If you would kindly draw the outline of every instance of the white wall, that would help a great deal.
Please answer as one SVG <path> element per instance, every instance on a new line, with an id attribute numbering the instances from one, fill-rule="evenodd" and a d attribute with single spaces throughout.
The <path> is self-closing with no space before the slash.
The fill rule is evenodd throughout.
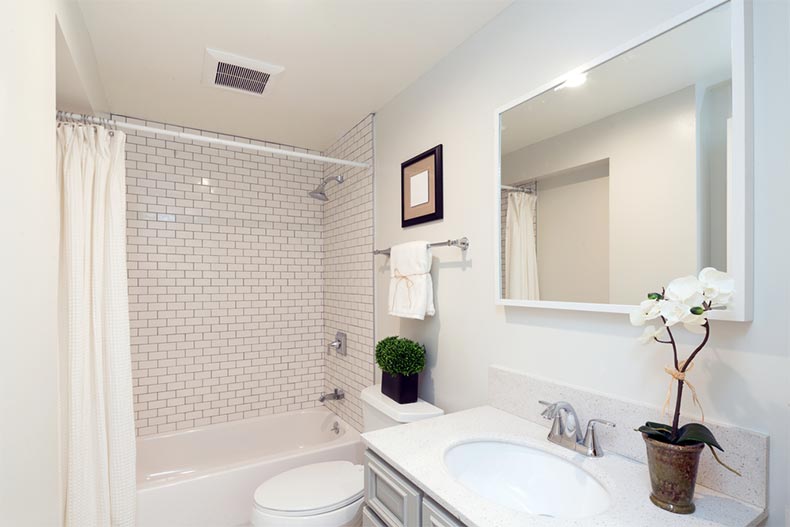
<path id="1" fill-rule="evenodd" d="M 415 239 L 437 240 L 468 235 L 472 245 L 465 258 L 455 248 L 437 249 L 434 271 L 437 316 L 424 322 L 398 320 L 386 314 L 387 269 L 377 264 L 377 338 L 398 333 L 424 342 L 429 350 L 428 368 L 423 376 L 422 395 L 450 412 L 485 403 L 488 364 L 496 363 L 618 396 L 657 405 L 662 403 L 668 380 L 662 369 L 669 359 L 661 349 L 645 349 L 634 341 L 640 330 L 630 327 L 626 316 L 499 307 L 494 304 L 498 240 L 494 240 L 494 180 L 493 121 L 494 109 L 633 37 L 693 5 L 693 1 L 569 0 L 561 2 L 517 2 L 457 49 L 377 113 L 376 140 L 376 245 L 380 247 Z M 753 323 L 716 323 L 710 348 L 701 356 L 693 376 L 708 418 L 771 433 L 770 526 L 783 526 L 788 493 L 788 415 L 790 363 L 790 282 L 787 271 L 790 261 L 790 207 L 785 206 L 790 190 L 790 138 L 787 127 L 790 117 L 787 94 L 790 90 L 788 30 L 790 15 L 786 1 L 757 0 L 755 4 L 755 315 Z M 445 220 L 407 229 L 400 229 L 399 200 L 399 163 L 439 143 L 444 143 Z"/>
<path id="2" fill-rule="evenodd" d="M 532 144 L 504 156 L 502 164 L 503 181 L 509 184 L 517 173 L 517 180 L 532 178 L 604 159 L 609 159 L 609 302 L 615 304 L 636 304 L 648 292 L 656 289 L 678 276 L 696 273 L 698 269 L 697 202 L 695 100 L 694 86 L 683 89 L 537 143 Z M 664 214 L 658 224 L 655 216 L 646 211 L 646 204 L 659 202 L 663 199 L 671 200 L 671 214 Z M 663 258 L 655 258 L 655 252 L 660 248 Z"/>
<path id="3" fill-rule="evenodd" d="M 540 300 L 603 303 L 609 302 L 609 247 L 609 206 L 610 202 L 609 181 L 609 164 L 607 160 L 572 169 L 562 174 L 550 176 L 537 181 L 537 253 Z"/>
<path id="4" fill-rule="evenodd" d="M 700 154 L 697 159 L 699 182 L 698 198 L 700 213 L 699 235 L 700 239 L 700 267 L 712 266 L 721 270 L 726 270 L 726 203 L 729 153 L 727 149 L 728 136 L 727 132 L 728 120 L 732 115 L 731 80 L 713 84 L 696 86 L 697 125 L 697 143 Z"/>
<path id="5" fill-rule="evenodd" d="M 0 19 L 0 63 L 4 64 L 0 84 L 0 155 L 3 186 L 0 195 L 0 277 L 0 327 L 2 331 L 0 358 L 0 520 L 1 525 L 41 527 L 60 525 L 62 505 L 59 468 L 57 317 L 59 208 L 55 175 L 54 117 L 55 113 L 55 12 L 52 0 L 4 2 Z"/>
<path id="6" fill-rule="evenodd" d="M 60 76 L 68 68 L 73 76 L 70 83 L 63 83 L 59 78 L 57 89 L 58 103 L 63 103 L 65 107 L 59 107 L 61 110 L 92 113 L 109 112 L 109 105 L 99 73 L 92 42 L 78 0 L 54 0 L 59 30 L 59 44 L 64 44 L 68 49 L 58 49 L 58 66 Z"/>

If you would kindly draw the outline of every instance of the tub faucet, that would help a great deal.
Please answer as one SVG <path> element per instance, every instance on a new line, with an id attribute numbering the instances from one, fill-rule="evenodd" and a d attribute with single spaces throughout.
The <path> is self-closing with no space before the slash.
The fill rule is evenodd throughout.
<path id="1" fill-rule="evenodd" d="M 586 433 L 582 436 L 579 419 L 574 409 L 569 403 L 562 401 L 551 403 L 544 401 L 538 401 L 547 407 L 541 414 L 546 420 L 554 420 L 548 437 L 548 441 L 590 457 L 602 457 L 604 453 L 598 442 L 595 425 L 599 424 L 615 428 L 615 423 L 599 419 L 591 419 L 588 423 Z"/>
<path id="2" fill-rule="evenodd" d="M 319 402 L 324 402 L 327 400 L 340 400 L 345 398 L 344 390 L 336 388 L 332 392 L 328 393 L 322 393 L 319 398 Z"/>

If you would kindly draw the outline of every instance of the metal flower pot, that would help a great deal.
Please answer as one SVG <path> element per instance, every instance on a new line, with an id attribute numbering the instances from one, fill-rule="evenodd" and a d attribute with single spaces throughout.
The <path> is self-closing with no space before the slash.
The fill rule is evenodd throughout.
<path id="1" fill-rule="evenodd" d="M 650 498 L 655 505 L 670 512 L 681 514 L 691 514 L 696 510 L 693 500 L 701 452 L 706 446 L 702 443 L 690 445 L 675 445 L 658 441 L 642 434 L 646 445 L 649 470 L 652 490 Z"/>

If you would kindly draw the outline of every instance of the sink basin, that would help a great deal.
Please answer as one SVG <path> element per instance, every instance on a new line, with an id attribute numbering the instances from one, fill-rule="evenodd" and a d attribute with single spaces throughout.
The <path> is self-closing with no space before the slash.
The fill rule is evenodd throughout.
<path id="1" fill-rule="evenodd" d="M 518 444 L 495 441 L 474 441 L 460 444 L 450 448 L 445 454 L 445 464 L 453 478 L 473 492 L 491 501 L 508 508 L 537 515 L 569 519 L 586 518 L 603 512 L 609 507 L 610 501 L 608 493 L 598 481 L 584 470 L 561 458 L 541 450 Z"/>

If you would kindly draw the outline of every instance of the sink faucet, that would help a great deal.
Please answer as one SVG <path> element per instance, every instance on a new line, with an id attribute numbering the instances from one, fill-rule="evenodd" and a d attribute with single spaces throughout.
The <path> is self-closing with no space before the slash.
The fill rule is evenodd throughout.
<path id="1" fill-rule="evenodd" d="M 548 441 L 590 457 L 602 457 L 604 453 L 597 440 L 596 425 L 599 424 L 615 428 L 615 423 L 599 419 L 591 419 L 588 423 L 586 433 L 582 436 L 578 415 L 570 404 L 564 401 L 553 403 L 538 401 L 547 407 L 541 414 L 546 420 L 554 420 L 548 437 Z"/>
<path id="2" fill-rule="evenodd" d="M 319 402 L 324 402 L 327 400 L 340 400 L 345 398 L 344 390 L 336 388 L 332 392 L 328 393 L 322 393 L 319 398 Z"/>

